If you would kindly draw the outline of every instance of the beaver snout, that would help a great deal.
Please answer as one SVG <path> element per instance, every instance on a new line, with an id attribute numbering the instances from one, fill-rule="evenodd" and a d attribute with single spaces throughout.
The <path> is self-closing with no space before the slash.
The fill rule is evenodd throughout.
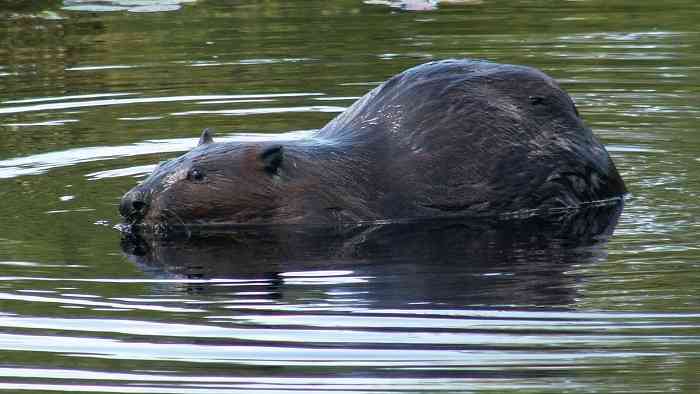
<path id="1" fill-rule="evenodd" d="M 139 190 L 131 190 L 124 195 L 121 200 L 119 210 L 122 217 L 129 223 L 135 223 L 143 218 L 148 208 L 147 195 Z"/>

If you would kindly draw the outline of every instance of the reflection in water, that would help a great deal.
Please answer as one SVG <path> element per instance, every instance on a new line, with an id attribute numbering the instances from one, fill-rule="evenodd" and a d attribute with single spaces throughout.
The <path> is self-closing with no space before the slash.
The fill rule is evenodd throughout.
<path id="1" fill-rule="evenodd" d="M 262 278 L 270 281 L 265 295 L 283 300 L 288 283 L 298 283 L 299 279 L 289 271 L 316 272 L 314 277 L 301 276 L 310 283 L 361 283 L 362 293 L 357 300 L 363 304 L 377 304 L 386 307 L 399 307 L 412 302 L 428 305 L 516 305 L 520 306 L 571 305 L 575 301 L 576 277 L 565 274 L 574 265 L 588 264 L 605 257 L 603 245 L 613 229 L 621 210 L 621 202 L 613 205 L 526 219 L 494 219 L 422 220 L 417 222 L 358 225 L 336 228 L 300 226 L 188 226 L 185 240 L 175 236 L 165 239 L 146 237 L 127 233 L 122 247 L 141 268 L 158 277 L 196 279 L 225 278 Z"/>

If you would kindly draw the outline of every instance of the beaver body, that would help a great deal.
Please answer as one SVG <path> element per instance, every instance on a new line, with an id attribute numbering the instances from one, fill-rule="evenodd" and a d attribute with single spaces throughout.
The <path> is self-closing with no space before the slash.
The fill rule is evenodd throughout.
<path id="1" fill-rule="evenodd" d="M 626 191 L 624 183 L 605 149 L 581 119 L 571 98 L 548 76 L 533 68 L 467 60 L 447 60 L 420 65 L 395 76 L 367 94 L 309 138 L 300 140 L 236 143 L 215 143 L 207 130 L 203 133 L 198 146 L 186 154 L 159 167 L 143 182 L 124 195 L 119 210 L 128 223 L 161 224 L 248 224 L 329 223 L 468 215 L 489 215 L 531 210 L 577 207 L 585 203 L 621 197 Z"/>

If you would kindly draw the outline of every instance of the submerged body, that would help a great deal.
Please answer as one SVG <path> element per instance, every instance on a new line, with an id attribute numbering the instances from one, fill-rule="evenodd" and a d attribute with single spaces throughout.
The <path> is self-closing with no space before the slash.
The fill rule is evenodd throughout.
<path id="1" fill-rule="evenodd" d="M 500 214 L 525 210 L 576 207 L 584 203 L 620 197 L 627 190 L 607 152 L 580 118 L 572 100 L 552 79 L 539 71 L 528 67 L 464 60 L 448 60 L 420 65 L 395 76 L 366 95 L 308 139 L 270 142 L 214 143 L 207 130 L 203 133 L 198 146 L 188 153 L 161 166 L 122 198 L 120 212 L 129 224 L 243 224 L 330 223 L 463 215 Z"/>

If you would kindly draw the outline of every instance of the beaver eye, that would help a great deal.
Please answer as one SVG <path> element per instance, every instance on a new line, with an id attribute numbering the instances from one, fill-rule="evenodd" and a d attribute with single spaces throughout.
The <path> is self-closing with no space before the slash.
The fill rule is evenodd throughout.
<path id="1" fill-rule="evenodd" d="M 541 105 L 545 103 L 545 98 L 541 96 L 529 96 L 528 98 L 531 104 L 534 105 Z"/>
<path id="2" fill-rule="evenodd" d="M 191 181 L 202 181 L 205 177 L 205 176 L 204 172 L 199 169 L 195 168 L 193 168 L 188 172 L 187 179 Z"/>

